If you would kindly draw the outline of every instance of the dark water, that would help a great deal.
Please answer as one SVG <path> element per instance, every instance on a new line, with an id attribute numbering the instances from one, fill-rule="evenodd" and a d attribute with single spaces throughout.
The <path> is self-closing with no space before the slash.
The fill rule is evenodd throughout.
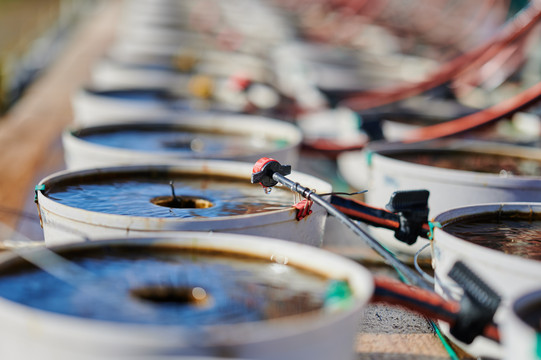
<path id="1" fill-rule="evenodd" d="M 108 90 L 102 91 L 98 90 L 88 89 L 91 93 L 112 98 L 124 100 L 131 100 L 139 102 L 144 101 L 150 102 L 161 101 L 165 101 L 170 98 L 167 93 L 163 90 L 157 89 L 137 89 L 115 90 Z"/>
<path id="2" fill-rule="evenodd" d="M 541 217 L 531 219 L 528 214 L 507 213 L 500 216 L 493 213 L 485 216 L 473 216 L 461 218 L 460 221 L 455 222 L 444 225 L 444 230 L 447 232 L 472 243 L 509 254 L 535 260 L 541 260 Z"/>
<path id="3" fill-rule="evenodd" d="M 159 250 L 123 246 L 119 247 L 105 247 L 88 252 L 63 253 L 64 257 L 88 271 L 92 275 L 79 278 L 75 285 L 71 285 L 29 265 L 21 264 L 9 270 L 0 270 L 0 296 L 28 306 L 44 310 L 78 317 L 131 323 L 192 326 L 216 324 L 228 324 L 277 318 L 320 309 L 323 305 L 329 279 L 291 266 L 279 264 L 264 260 L 237 255 L 229 256 L 222 253 L 198 252 L 187 250 Z M 160 289 L 174 288 L 191 293 L 193 289 L 204 290 L 198 301 L 175 298 L 152 298 Z M 140 297 L 133 289 L 147 289 L 147 297 Z"/>
<path id="4" fill-rule="evenodd" d="M 257 213 L 279 209 L 289 208 L 293 205 L 294 195 L 288 190 L 275 187 L 270 194 L 265 194 L 261 185 L 257 184 L 252 184 L 247 180 L 218 177 L 160 173 L 153 173 L 145 174 L 135 173 L 97 178 L 91 177 L 73 179 L 60 184 L 52 185 L 45 190 L 46 196 L 66 205 L 86 210 L 110 214 L 166 218 L 190 218 L 199 217 L 206 218 Z M 174 181 L 175 194 L 179 198 L 186 196 L 204 199 L 214 205 L 208 208 L 179 208 L 155 205 L 152 201 L 155 197 L 166 196 L 172 196 L 170 181 Z"/>
<path id="5" fill-rule="evenodd" d="M 153 127 L 142 128 L 126 127 L 121 129 L 117 128 L 98 132 L 74 134 L 86 141 L 93 143 L 116 148 L 139 150 L 150 152 L 161 152 L 203 154 L 210 156 L 237 156 L 251 153 L 275 150 L 288 144 L 286 140 L 275 140 L 262 136 L 252 137 L 240 134 L 223 134 L 177 128 L 167 128 Z"/>
<path id="6" fill-rule="evenodd" d="M 541 301 L 538 300 L 527 305 L 517 311 L 517 316 L 523 321 L 534 329 L 539 333 L 541 333 Z"/>
<path id="7" fill-rule="evenodd" d="M 491 154 L 462 151 L 454 151 L 433 149 L 429 151 L 417 151 L 405 152 L 397 154 L 390 154 L 385 156 L 396 159 L 413 163 L 449 169 L 456 169 L 468 171 L 499 174 L 504 172 L 508 174 L 528 176 L 541 176 L 541 161 L 511 156 L 503 156 Z"/>

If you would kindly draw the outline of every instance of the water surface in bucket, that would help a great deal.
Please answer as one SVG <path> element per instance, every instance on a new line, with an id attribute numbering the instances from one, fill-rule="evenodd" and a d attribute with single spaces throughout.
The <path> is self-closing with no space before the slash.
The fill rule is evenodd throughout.
<path id="1" fill-rule="evenodd" d="M 124 100 L 131 100 L 139 102 L 145 101 L 149 102 L 162 101 L 170 100 L 170 96 L 164 90 L 156 89 L 133 89 L 111 90 L 102 90 L 104 91 L 89 89 L 88 90 L 90 93 L 102 96 L 106 96 L 112 98 Z"/>
<path id="2" fill-rule="evenodd" d="M 62 314 L 85 318 L 131 323 L 169 325 L 198 326 L 216 324 L 227 324 L 272 319 L 314 311 L 323 307 L 330 279 L 321 275 L 288 265 L 245 255 L 186 249 L 128 246 L 104 246 L 90 250 L 60 253 L 63 257 L 87 270 L 89 275 L 79 278 L 76 285 L 69 284 L 23 261 L 17 262 L 12 266 L 4 266 L 0 271 L 0 296 L 31 307 Z"/>
<path id="3" fill-rule="evenodd" d="M 178 126 L 166 128 L 162 126 L 150 127 L 126 126 L 122 128 L 111 128 L 98 131 L 75 132 L 74 135 L 88 142 L 110 147 L 151 152 L 162 152 L 179 153 L 222 157 L 243 155 L 256 152 L 260 153 L 275 150 L 282 147 L 288 143 L 286 139 L 272 139 L 261 134 L 252 135 L 237 133 L 222 133 L 207 131 L 203 129 L 191 129 Z"/>
<path id="4" fill-rule="evenodd" d="M 534 215 L 527 213 L 489 213 L 480 215 L 463 217 L 454 221 L 444 224 L 443 228 L 446 232 L 475 244 L 509 254 L 535 260 L 541 260 L 541 214 Z"/>
<path id="5" fill-rule="evenodd" d="M 294 195 L 289 190 L 277 187 L 272 193 L 266 195 L 260 184 L 251 184 L 248 179 L 241 179 L 216 176 L 210 176 L 161 172 L 152 173 L 125 173 L 80 177 L 50 184 L 46 188 L 44 195 L 62 204 L 86 210 L 110 214 L 166 218 L 186 218 L 203 217 L 208 218 L 226 216 L 250 214 L 289 208 L 293 205 Z M 204 208 L 165 206 L 156 205 L 156 198 L 163 197 L 172 199 L 170 181 L 173 181 L 176 198 L 186 197 L 200 199 L 213 205 Z"/>
<path id="6" fill-rule="evenodd" d="M 456 150 L 451 151 L 447 150 L 431 149 L 420 151 L 408 151 L 386 154 L 385 156 L 399 160 L 425 165 L 449 169 L 455 169 L 468 171 L 507 175 L 511 174 L 515 175 L 532 176 L 541 176 L 541 161 L 539 160 L 525 158 L 512 156 Z"/>

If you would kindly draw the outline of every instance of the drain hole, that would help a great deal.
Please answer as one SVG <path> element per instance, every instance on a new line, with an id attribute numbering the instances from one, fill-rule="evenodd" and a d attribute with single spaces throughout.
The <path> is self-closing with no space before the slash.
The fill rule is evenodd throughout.
<path id="1" fill-rule="evenodd" d="M 213 203 L 206 199 L 192 196 L 162 196 L 151 199 L 151 202 L 156 205 L 161 206 L 173 208 L 209 208 L 213 206 Z"/>
<path id="2" fill-rule="evenodd" d="M 131 289 L 130 294 L 135 297 L 140 299 L 157 303 L 174 303 L 183 304 L 202 305 L 207 302 L 208 298 L 207 292 L 202 287 L 184 287 L 157 285 L 150 285 Z"/>

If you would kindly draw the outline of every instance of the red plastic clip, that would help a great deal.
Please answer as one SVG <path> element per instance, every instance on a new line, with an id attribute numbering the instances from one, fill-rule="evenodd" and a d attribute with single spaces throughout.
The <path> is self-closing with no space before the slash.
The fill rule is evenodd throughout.
<path id="1" fill-rule="evenodd" d="M 240 73 L 232 75 L 229 79 L 229 83 L 231 87 L 234 91 L 240 91 L 238 92 L 244 91 L 249 87 L 252 82 L 252 80 L 247 76 L 241 73 Z"/>
<path id="2" fill-rule="evenodd" d="M 252 173 L 258 173 L 262 171 L 265 165 L 266 165 L 271 162 L 277 162 L 274 159 L 266 157 L 261 157 L 254 165 L 252 171 Z"/>
<path id="3" fill-rule="evenodd" d="M 313 201 L 311 200 L 303 199 L 303 200 L 292 206 L 297 209 L 296 220 L 299 221 L 304 218 L 308 216 L 312 213 L 311 207 L 313 203 Z"/>

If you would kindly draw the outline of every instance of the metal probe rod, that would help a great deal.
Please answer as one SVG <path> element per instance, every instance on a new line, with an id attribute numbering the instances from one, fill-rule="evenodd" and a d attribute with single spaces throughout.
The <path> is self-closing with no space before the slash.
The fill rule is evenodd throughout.
<path id="1" fill-rule="evenodd" d="M 349 228 L 357 235 L 363 239 L 367 244 L 387 261 L 391 265 L 403 275 L 411 284 L 430 291 L 433 290 L 432 286 L 425 281 L 422 277 L 395 257 L 391 252 L 384 247 L 375 239 L 365 232 L 356 224 L 346 216 L 310 189 L 303 186 L 287 178 L 278 172 L 273 172 L 272 177 L 275 181 L 280 183 L 309 200 L 311 200 L 323 207 L 331 215 L 335 217 Z"/>

